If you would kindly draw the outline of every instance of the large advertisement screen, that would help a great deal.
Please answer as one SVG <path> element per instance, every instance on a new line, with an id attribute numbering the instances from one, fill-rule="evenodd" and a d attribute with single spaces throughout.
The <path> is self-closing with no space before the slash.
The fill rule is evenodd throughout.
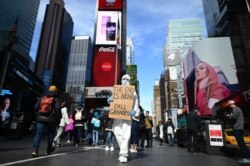
<path id="1" fill-rule="evenodd" d="M 111 10 L 109 9 L 116 10 L 122 10 L 123 2 L 123 0 L 99 0 L 99 2 L 98 9 L 101 10 Z"/>
<path id="2" fill-rule="evenodd" d="M 238 80 L 236 75 L 236 71 L 234 59 L 230 39 L 227 37 L 223 37 L 221 38 L 209 38 L 199 41 L 193 45 L 192 49 L 190 49 L 185 61 L 184 69 L 184 73 L 186 85 L 186 94 L 188 98 L 189 109 L 193 109 L 197 108 L 201 116 L 210 116 L 214 114 L 213 108 L 216 103 L 226 98 L 235 93 L 239 92 Z"/>
<path id="3" fill-rule="evenodd" d="M 119 42 L 121 34 L 120 27 L 121 29 L 121 12 L 115 11 L 99 11 L 98 14 L 97 22 L 96 35 L 96 39 L 95 41 L 96 45 L 116 45 L 118 41 Z"/>
<path id="4" fill-rule="evenodd" d="M 95 48 L 94 52 L 95 50 L 93 65 L 92 85 L 95 86 L 113 86 L 118 83 L 118 80 L 120 80 L 120 61 L 121 63 L 119 56 L 117 56 L 116 51 L 116 47 L 114 46 L 100 46 Z"/>

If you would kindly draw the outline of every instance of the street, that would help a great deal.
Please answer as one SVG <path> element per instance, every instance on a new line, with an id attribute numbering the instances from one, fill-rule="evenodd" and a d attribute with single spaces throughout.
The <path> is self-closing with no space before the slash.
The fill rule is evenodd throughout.
<path id="1" fill-rule="evenodd" d="M 162 166 L 170 165 L 177 166 L 201 166 L 234 166 L 239 165 L 236 158 L 223 155 L 224 154 L 219 155 L 205 154 L 204 153 L 192 154 L 188 153 L 185 148 L 177 147 L 179 146 L 170 147 L 166 144 L 161 147 L 158 142 L 154 141 L 152 148 L 147 148 L 137 153 L 130 154 L 128 163 L 120 163 L 118 160 L 119 149 L 117 147 L 114 152 L 105 151 L 105 145 L 102 145 L 93 147 L 89 145 L 82 145 L 78 147 L 66 145 L 65 140 L 62 140 L 62 147 L 58 147 L 55 152 L 51 155 L 47 156 L 43 155 L 46 149 L 46 137 L 43 137 L 39 151 L 40 157 L 34 158 L 31 157 L 32 147 L 32 137 L 25 137 L 21 139 L 7 139 L 0 136 L 0 165 L 3 166 L 11 165 L 24 166 L 34 166 L 32 165 L 41 166 L 59 166 L 81 166 L 79 165 L 96 166 L 126 165 L 133 166 L 149 166 L 153 165 Z"/>

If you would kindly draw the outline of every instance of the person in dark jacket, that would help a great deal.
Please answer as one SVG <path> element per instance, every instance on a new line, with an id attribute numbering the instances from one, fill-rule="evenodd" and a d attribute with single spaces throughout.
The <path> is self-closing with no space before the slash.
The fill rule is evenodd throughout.
<path id="1" fill-rule="evenodd" d="M 55 147 L 53 147 L 53 140 L 55 136 L 57 123 L 58 119 L 60 120 L 62 118 L 58 116 L 62 115 L 61 114 L 59 98 L 57 92 L 57 87 L 53 85 L 52 84 L 49 88 L 49 89 L 48 93 L 42 96 L 43 97 L 45 96 L 49 98 L 53 98 L 53 100 L 50 106 L 52 106 L 51 107 L 50 111 L 46 112 L 43 112 L 39 111 L 41 108 L 41 104 L 42 98 L 39 99 L 35 105 L 34 109 L 36 112 L 36 131 L 35 136 L 33 142 L 33 146 L 32 157 L 37 157 L 41 139 L 43 134 L 43 131 L 46 127 L 48 130 L 48 136 L 47 149 L 47 153 L 45 154 L 50 154 L 55 151 Z"/>
<path id="2" fill-rule="evenodd" d="M 191 153 L 197 153 L 199 148 L 197 140 L 198 138 L 198 133 L 201 129 L 201 121 L 200 117 L 197 112 L 198 110 L 195 109 L 195 110 L 190 111 L 187 115 L 187 151 Z"/>

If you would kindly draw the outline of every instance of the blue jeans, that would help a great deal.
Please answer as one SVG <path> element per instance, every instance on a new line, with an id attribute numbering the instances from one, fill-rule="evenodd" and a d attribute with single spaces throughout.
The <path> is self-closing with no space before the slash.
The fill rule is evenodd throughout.
<path id="1" fill-rule="evenodd" d="M 174 145 L 174 141 L 173 134 L 168 134 L 168 139 L 169 145 Z"/>
<path id="2" fill-rule="evenodd" d="M 115 141 L 115 137 L 113 132 L 111 131 L 106 131 L 106 146 L 110 146 L 108 145 L 114 146 Z"/>
<path id="3" fill-rule="evenodd" d="M 56 128 L 54 124 L 43 122 L 37 122 L 36 125 L 36 131 L 35 136 L 33 142 L 33 150 L 34 152 L 38 152 L 41 140 L 43 133 L 45 127 L 47 127 L 48 131 L 47 148 L 47 152 L 51 152 L 52 150 L 53 139 L 54 139 Z"/>
<path id="4" fill-rule="evenodd" d="M 237 142 L 239 148 L 242 153 L 242 158 L 250 158 L 250 157 L 248 153 L 248 149 L 244 141 L 243 130 L 233 130 L 233 132 Z"/>
<path id="5" fill-rule="evenodd" d="M 99 131 L 97 130 L 93 130 L 92 132 L 93 144 L 98 144 L 99 136 Z"/>
<path id="6" fill-rule="evenodd" d="M 136 144 L 136 146 L 139 142 L 139 138 L 138 129 L 139 121 L 133 120 L 132 119 L 131 134 L 130 143 L 132 144 Z"/>

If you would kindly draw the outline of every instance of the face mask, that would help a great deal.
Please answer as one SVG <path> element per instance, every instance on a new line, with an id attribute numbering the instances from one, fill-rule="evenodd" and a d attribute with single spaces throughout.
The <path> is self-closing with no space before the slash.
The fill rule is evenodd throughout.
<path id="1" fill-rule="evenodd" d="M 122 80 L 121 84 L 122 82 L 122 85 L 130 85 L 130 84 L 129 80 Z"/>

